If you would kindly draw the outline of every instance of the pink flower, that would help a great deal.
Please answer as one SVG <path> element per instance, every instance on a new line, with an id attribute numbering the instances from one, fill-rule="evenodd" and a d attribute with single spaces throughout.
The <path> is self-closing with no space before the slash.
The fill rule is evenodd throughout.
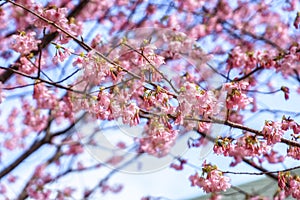
<path id="1" fill-rule="evenodd" d="M 297 160 L 300 160 L 300 148 L 298 147 L 290 146 L 287 151 L 287 156 L 289 156 Z"/>
<path id="2" fill-rule="evenodd" d="M 285 196 L 287 197 L 290 195 L 292 195 L 293 198 L 300 199 L 300 177 L 296 175 L 294 176 L 290 175 L 290 173 L 288 172 L 282 172 L 278 173 L 278 186 L 285 192 Z"/>
<path id="3" fill-rule="evenodd" d="M 38 50 L 38 44 L 42 42 L 41 41 L 35 39 L 36 33 L 34 32 L 24 33 L 26 32 L 21 32 L 19 35 L 15 35 L 13 36 L 14 42 L 12 45 L 12 49 L 22 54 L 22 55 L 26 55 L 30 53 L 30 52 L 34 50 Z"/>
<path id="4" fill-rule="evenodd" d="M 122 114 L 120 115 L 122 115 L 123 123 L 126 124 L 130 124 L 130 126 L 134 126 L 138 125 L 140 121 L 139 114 L 139 108 L 135 105 L 137 104 L 131 103 L 130 104 L 124 107 L 123 110 Z"/>
<path id="5" fill-rule="evenodd" d="M 161 157 L 165 156 L 169 152 L 171 148 L 174 144 L 178 133 L 178 131 L 165 127 L 165 125 L 155 121 L 149 126 L 151 127 L 146 127 L 146 131 L 144 132 L 148 135 L 147 136 L 139 139 L 140 146 L 140 150 L 154 156 Z"/>
<path id="6" fill-rule="evenodd" d="M 212 91 L 208 91 L 202 90 L 196 84 L 187 82 L 181 87 L 181 89 L 180 93 L 178 97 L 179 106 L 178 108 L 182 117 L 189 116 L 193 116 L 193 115 L 198 117 L 201 116 L 207 117 L 212 115 L 218 113 L 218 106 L 216 98 Z"/>
<path id="7" fill-rule="evenodd" d="M 57 99 L 53 92 L 48 89 L 43 83 L 36 83 L 34 86 L 33 98 L 36 99 L 38 107 L 38 108 L 49 109 L 53 108 L 55 107 L 57 103 Z"/>
<path id="8" fill-rule="evenodd" d="M 270 144 L 274 144 L 280 142 L 282 137 L 284 133 L 284 132 L 281 127 L 282 127 L 282 124 L 277 122 L 270 121 L 266 121 L 265 124 L 264 129 L 263 127 L 262 134 L 263 134 L 265 139 L 267 139 L 267 143 L 270 145 Z"/>
<path id="9" fill-rule="evenodd" d="M 243 90 L 246 90 L 248 87 L 249 83 L 245 82 L 232 82 L 230 83 L 226 83 L 224 84 L 224 88 L 227 92 L 227 94 L 226 105 L 228 109 L 238 108 L 238 110 L 241 109 L 245 109 L 245 107 L 249 104 L 253 102 L 253 100 L 251 97 L 247 97 Z"/>
<path id="10" fill-rule="evenodd" d="M 71 64 L 74 66 L 79 66 L 77 67 L 82 68 L 84 63 L 84 57 L 80 56 L 79 56 L 75 58 L 73 63 Z"/>
<path id="11" fill-rule="evenodd" d="M 45 115 L 41 115 L 39 110 L 30 110 L 26 112 L 25 115 L 23 122 L 26 125 L 30 126 L 33 130 L 38 131 L 42 130 L 47 124 L 47 117 Z"/>
<path id="12" fill-rule="evenodd" d="M 292 129 L 295 135 L 299 134 L 300 130 L 300 125 L 297 123 L 292 119 L 288 117 L 287 119 L 284 115 L 282 118 L 282 123 L 281 121 L 282 125 L 282 130 L 286 131 L 290 129 Z"/>
<path id="13" fill-rule="evenodd" d="M 53 57 L 53 61 L 56 65 L 57 63 L 59 62 L 57 61 L 62 62 L 71 55 L 74 51 L 73 49 L 62 47 L 58 45 L 57 45 L 56 49 L 57 48 L 55 56 Z"/>
<path id="14" fill-rule="evenodd" d="M 204 177 L 199 177 L 198 173 L 189 177 L 190 182 L 191 180 L 192 186 L 197 186 L 203 189 L 206 193 L 215 192 L 225 191 L 232 186 L 231 185 L 230 182 L 229 184 L 230 179 L 229 177 L 223 176 L 222 172 L 218 171 L 217 169 L 213 169 L 213 170 L 207 172 L 203 171 L 206 173 L 206 178 Z"/>
<path id="15" fill-rule="evenodd" d="M 21 66 L 19 70 L 22 72 L 26 73 L 27 74 L 32 74 L 36 72 L 37 72 L 38 69 L 29 61 L 31 60 L 27 60 L 29 59 L 23 56 L 20 59 Z"/>
<path id="16" fill-rule="evenodd" d="M 237 139 L 236 141 L 232 139 L 226 138 L 221 138 L 217 140 L 213 148 L 213 149 L 216 154 L 222 154 L 225 156 L 229 156 L 234 158 L 234 162 L 231 163 L 230 166 L 234 166 L 241 162 L 243 158 L 249 156 L 253 157 L 256 156 L 260 156 L 267 153 L 268 147 L 264 141 L 259 141 L 255 136 L 247 134 L 244 135 L 244 136 Z"/>

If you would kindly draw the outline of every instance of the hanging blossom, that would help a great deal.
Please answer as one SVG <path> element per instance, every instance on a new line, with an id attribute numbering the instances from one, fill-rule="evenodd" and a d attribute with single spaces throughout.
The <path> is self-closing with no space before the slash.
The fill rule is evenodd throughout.
<path id="1" fill-rule="evenodd" d="M 273 149 L 268 153 L 264 154 L 264 156 L 261 160 L 262 162 L 264 158 L 265 159 L 270 163 L 272 164 L 277 163 L 283 163 L 285 158 L 284 156 L 280 155 L 279 154 L 276 150 L 275 152 Z"/>
<path id="2" fill-rule="evenodd" d="M 165 58 L 162 56 L 156 53 L 157 47 L 152 44 L 148 44 L 148 41 L 146 40 L 141 44 L 134 41 L 129 41 L 125 40 L 121 42 L 125 45 L 128 45 L 137 51 L 132 51 L 126 46 L 118 51 L 114 52 L 115 57 L 118 57 L 118 62 L 121 63 L 122 67 L 128 70 L 141 76 L 142 81 L 146 80 L 150 78 L 152 82 L 158 82 L 162 81 L 162 77 L 158 70 L 161 65 L 165 64 Z"/>
<path id="3" fill-rule="evenodd" d="M 179 171 L 179 170 L 183 170 L 184 166 L 187 162 L 187 160 L 179 158 L 177 158 L 177 161 L 179 161 L 179 164 L 172 163 L 170 166 L 172 168 Z"/>
<path id="4" fill-rule="evenodd" d="M 287 197 L 291 195 L 292 195 L 293 198 L 300 199 L 300 177 L 297 175 L 293 176 L 289 173 L 291 172 L 279 172 L 278 175 L 278 186 L 285 192 L 285 196 Z"/>
<path id="5" fill-rule="evenodd" d="M 192 186 L 197 186 L 201 188 L 207 193 L 225 191 L 229 188 L 231 187 L 230 180 L 230 178 L 223 175 L 223 173 L 217 169 L 217 167 L 210 164 L 206 164 L 206 160 L 202 166 L 203 166 L 202 171 L 202 176 L 199 176 L 197 172 L 189 177 Z"/>
<path id="6" fill-rule="evenodd" d="M 183 123 L 183 117 L 188 116 L 195 116 L 199 118 L 200 116 L 205 117 L 207 117 L 218 113 L 218 109 L 219 107 L 217 103 L 216 97 L 212 91 L 209 91 L 201 90 L 200 87 L 193 83 L 186 82 L 181 88 L 180 93 L 177 99 L 178 99 L 179 104 L 178 111 L 180 114 L 175 122 L 180 124 Z"/>
<path id="7" fill-rule="evenodd" d="M 145 45 L 142 47 L 136 49 L 143 54 L 143 56 L 139 54 L 135 53 L 131 54 L 132 53 L 125 54 L 131 57 L 131 59 L 130 59 L 135 65 L 140 67 L 141 68 L 140 70 L 150 70 L 154 67 L 158 68 L 159 67 L 164 64 L 165 64 L 164 57 L 156 54 L 155 51 L 158 48 L 154 45 L 153 44 L 149 45 Z M 146 57 L 147 59 L 143 58 Z M 149 62 L 150 60 L 150 64 Z M 155 72 L 154 70 L 153 72 Z"/>
<path id="8" fill-rule="evenodd" d="M 122 73 L 120 73 L 121 69 L 118 69 L 99 56 L 97 55 L 96 51 L 92 50 L 87 55 L 81 54 L 74 60 L 73 65 L 73 66 L 77 66 L 76 65 L 84 70 L 83 75 L 83 80 L 91 85 L 98 85 L 102 84 L 106 80 L 112 80 L 116 83 L 121 77 L 117 76 Z"/>
<path id="9" fill-rule="evenodd" d="M 145 152 L 151 155 L 157 156 L 158 157 L 162 157 L 168 154 L 171 148 L 175 143 L 178 134 L 178 130 L 173 130 L 171 126 L 168 124 L 167 126 L 163 124 L 156 120 L 152 121 L 146 128 L 145 126 L 145 132 L 146 136 L 137 140 L 140 144 L 140 150 L 141 152 Z"/>
<path id="10" fill-rule="evenodd" d="M 237 108 L 238 110 L 241 109 L 245 109 L 246 106 L 253 102 L 253 98 L 247 96 L 243 91 L 244 90 L 245 90 L 248 88 L 249 84 L 248 82 L 231 82 L 229 83 L 225 83 L 223 87 L 226 92 L 227 90 L 227 94 L 226 105 L 228 109 L 230 109 Z"/>
<path id="11" fill-rule="evenodd" d="M 19 68 L 20 71 L 27 74 L 32 74 L 36 72 L 37 70 L 37 69 L 30 61 L 27 57 L 22 56 L 20 59 L 20 62 L 21 66 Z"/>
<path id="12" fill-rule="evenodd" d="M 245 136 L 239 138 L 235 143 L 233 139 L 225 138 L 219 138 L 216 142 L 213 148 L 214 152 L 218 155 L 220 155 L 229 156 L 234 158 L 234 162 L 231 163 L 230 166 L 235 166 L 242 161 L 243 158 L 248 156 L 250 157 L 259 156 L 267 153 L 269 148 L 268 147 L 266 143 L 262 141 L 259 141 L 255 136 L 247 134 L 245 134 Z"/>
<path id="13" fill-rule="evenodd" d="M 290 146 L 287 151 L 287 156 L 289 156 L 297 160 L 300 160 L 300 148 L 298 147 Z"/>
<path id="14" fill-rule="evenodd" d="M 300 125 L 297 123 L 292 119 L 288 117 L 287 119 L 284 115 L 282 118 L 282 123 L 281 121 L 282 127 L 281 125 L 282 130 L 286 131 L 291 129 L 291 131 L 292 129 L 296 138 L 297 136 L 300 132 Z"/>
<path id="15" fill-rule="evenodd" d="M 300 60 L 300 47 L 296 45 L 292 45 L 294 46 L 291 46 L 286 54 L 282 55 L 279 54 L 276 59 L 277 64 L 276 68 L 277 66 L 276 70 L 281 72 L 284 78 L 287 78 L 295 74 L 295 72 L 298 73 L 300 72 L 299 67 L 297 67 Z M 284 87 L 283 89 L 285 89 Z"/>
<path id="16" fill-rule="evenodd" d="M 122 110 L 122 119 L 124 124 L 129 124 L 130 126 L 134 126 L 138 125 L 140 121 L 139 114 L 139 108 L 134 103 L 130 103 L 130 104 L 125 106 Z"/>
<path id="17" fill-rule="evenodd" d="M 14 41 L 12 44 L 11 48 L 16 51 L 22 54 L 22 55 L 26 55 L 30 53 L 30 52 L 34 50 L 38 50 L 38 44 L 42 42 L 41 41 L 35 39 L 36 34 L 35 32 L 31 32 L 25 33 L 27 32 L 22 32 L 18 35 L 13 35 L 13 39 Z"/>
<path id="18" fill-rule="evenodd" d="M 283 138 L 284 130 L 282 128 L 282 124 L 278 122 L 268 121 L 266 121 L 262 131 L 262 133 L 265 139 L 267 139 L 267 143 L 268 145 L 275 144 L 281 141 L 282 136 Z"/>
<path id="19" fill-rule="evenodd" d="M 55 55 L 52 60 L 53 60 L 54 65 L 55 64 L 58 64 L 58 62 L 62 62 L 71 55 L 74 51 L 73 49 L 69 48 L 63 47 L 57 44 L 56 47 L 56 51 Z"/>
<path id="20" fill-rule="evenodd" d="M 285 116 L 282 117 L 281 128 L 283 131 L 292 130 L 294 134 L 291 134 L 293 138 L 293 139 L 297 140 L 299 137 L 300 129 L 300 125 L 297 123 L 292 119 L 288 117 L 287 119 Z M 289 148 L 287 150 L 287 156 L 291 157 L 297 160 L 300 160 L 300 148 L 295 146 L 289 146 Z"/>
<path id="21" fill-rule="evenodd" d="M 155 111 L 158 115 L 160 113 L 163 114 L 174 114 L 176 108 L 174 106 L 170 105 L 170 100 L 172 97 L 172 96 L 165 93 L 160 86 L 157 86 L 156 91 L 145 89 L 143 93 L 143 101 L 141 102 L 141 106 L 148 110 L 155 109 Z"/>
<path id="22" fill-rule="evenodd" d="M 274 59 L 277 55 L 276 56 L 276 51 L 270 51 L 272 50 L 266 51 L 252 51 L 244 52 L 242 48 L 240 46 L 236 46 L 232 51 L 227 61 L 228 67 L 227 65 L 227 69 L 237 68 L 243 71 L 240 73 L 246 74 L 250 73 L 253 70 L 258 66 L 262 67 L 267 68 L 275 67 L 276 63 Z"/>
<path id="23" fill-rule="evenodd" d="M 28 101 L 25 100 L 21 103 L 23 103 L 22 108 L 25 113 L 23 123 L 31 128 L 33 129 L 31 130 L 38 131 L 43 130 L 47 125 L 47 120 L 48 120 L 46 115 L 41 114 L 41 110 L 37 109 L 35 109 L 30 105 Z"/>
<path id="24" fill-rule="evenodd" d="M 108 119 L 109 115 L 111 115 L 112 111 L 110 108 L 111 108 L 112 95 L 102 90 L 99 91 L 97 98 L 97 104 L 96 102 L 94 109 L 93 106 L 89 107 L 90 108 L 90 112 L 95 113 L 98 119 L 102 119 L 103 120 Z"/>
<path id="25" fill-rule="evenodd" d="M 37 106 L 38 108 L 47 109 L 51 109 L 55 107 L 57 103 L 58 100 L 57 99 L 53 92 L 48 89 L 44 84 L 45 83 L 36 83 L 34 86 L 33 98 L 37 101 Z"/>
<path id="26" fill-rule="evenodd" d="M 167 43 L 168 45 L 166 51 L 164 51 L 163 56 L 168 58 L 169 57 L 174 58 L 178 58 L 182 56 L 182 54 L 185 55 L 188 53 L 192 53 L 190 52 L 186 52 L 193 49 L 193 45 L 195 44 L 195 40 L 192 39 L 188 37 L 187 36 L 185 33 L 179 32 L 172 32 L 174 31 L 170 32 L 163 33 L 162 38 L 166 45 Z M 175 20 L 176 22 L 176 16 L 170 16 L 169 21 L 172 25 L 170 26 L 177 26 Z M 173 24 L 172 22 L 173 20 Z"/>
<path id="27" fill-rule="evenodd" d="M 67 31 L 71 34 L 75 36 L 81 35 L 82 33 L 82 24 L 81 22 L 77 22 L 74 18 L 70 18 L 70 21 L 67 17 L 68 13 L 68 9 L 66 8 L 59 8 L 53 7 L 55 8 L 43 9 L 37 9 L 39 10 L 35 11 L 43 17 L 55 23 L 60 27 Z M 39 18 L 35 20 L 34 24 L 36 27 L 43 28 L 49 28 L 51 32 L 55 32 L 56 31 L 60 32 L 60 30 L 58 30 L 50 24 Z M 61 36 L 60 40 L 62 43 L 66 43 L 71 39 L 63 36 Z"/>

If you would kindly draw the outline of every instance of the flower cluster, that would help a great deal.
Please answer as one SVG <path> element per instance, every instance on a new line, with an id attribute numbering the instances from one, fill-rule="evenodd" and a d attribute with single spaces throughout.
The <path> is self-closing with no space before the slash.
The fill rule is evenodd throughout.
<path id="1" fill-rule="evenodd" d="M 37 71 L 37 67 L 35 67 L 31 61 L 26 57 L 24 57 L 24 56 L 20 58 L 20 64 L 21 66 L 19 68 L 20 71 L 27 74 L 32 74 L 36 72 Z"/>
<path id="2" fill-rule="evenodd" d="M 298 147 L 290 146 L 287 151 L 287 156 L 289 156 L 297 160 L 300 160 L 300 148 Z"/>
<path id="3" fill-rule="evenodd" d="M 218 109 L 219 107 L 217 103 L 217 99 L 212 91 L 207 91 L 200 89 L 200 87 L 193 83 L 186 82 L 181 88 L 180 93 L 178 97 L 179 107 L 181 115 L 181 119 L 186 116 L 193 116 L 197 117 L 202 116 L 206 118 L 207 117 L 215 114 L 218 113 Z M 183 121 L 179 121 L 180 124 Z"/>
<path id="4" fill-rule="evenodd" d="M 232 82 L 228 83 L 225 83 L 224 86 L 223 85 L 225 91 L 227 91 L 227 95 L 226 104 L 227 108 L 230 109 L 237 108 L 238 110 L 241 109 L 245 109 L 246 106 L 250 104 L 254 100 L 250 97 L 247 97 L 247 96 L 244 91 L 248 88 L 249 84 L 248 82 Z"/>
<path id="5" fill-rule="evenodd" d="M 53 8 L 43 9 L 38 9 L 36 12 L 46 19 L 51 21 L 55 23 L 66 31 L 75 36 L 83 34 L 82 33 L 82 23 L 80 22 L 76 22 L 74 18 L 68 19 L 67 16 L 68 9 L 66 8 L 61 8 L 51 7 Z M 50 32 L 54 32 L 58 30 L 53 26 L 46 22 L 40 19 L 36 19 L 34 23 L 35 26 L 41 28 L 49 28 Z M 66 43 L 71 39 L 67 37 L 63 35 L 62 35 L 60 39 L 61 43 Z"/>
<path id="6" fill-rule="evenodd" d="M 74 52 L 74 50 L 69 48 L 63 47 L 59 45 L 56 45 L 56 51 L 55 55 L 52 60 L 54 60 L 52 61 L 56 64 L 59 62 L 57 61 L 62 62 L 66 59 L 70 57 L 69 56 Z"/>
<path id="7" fill-rule="evenodd" d="M 176 108 L 169 103 L 172 97 L 164 92 L 161 87 L 158 86 L 155 91 L 153 90 L 145 89 L 144 91 L 143 98 L 143 102 L 141 102 L 141 107 L 143 107 L 148 110 L 152 109 L 156 111 L 154 112 L 165 114 L 174 114 Z"/>
<path id="8" fill-rule="evenodd" d="M 23 123 L 28 126 L 33 130 L 35 131 L 39 131 L 43 129 L 47 124 L 47 116 L 42 113 L 41 110 L 33 108 L 29 103 L 29 102 L 24 100 L 23 103 L 22 109 L 24 110 L 25 114 L 24 118 Z"/>
<path id="9" fill-rule="evenodd" d="M 263 141 L 259 141 L 255 136 L 247 134 L 243 135 L 245 136 L 239 138 L 234 143 L 234 140 L 229 138 L 219 138 L 216 142 L 213 148 L 214 152 L 219 155 L 229 156 L 234 158 L 236 160 L 229 165 L 234 166 L 241 162 L 243 158 L 248 156 L 252 157 L 257 156 L 257 157 L 267 153 L 268 149 L 268 146 Z"/>
<path id="10" fill-rule="evenodd" d="M 141 152 L 145 152 L 151 155 L 157 156 L 158 157 L 162 157 L 166 155 L 174 144 L 178 134 L 178 131 L 167 127 L 163 124 L 156 120 L 154 120 L 145 128 L 145 132 L 146 136 L 138 140 L 140 144 L 140 150 Z"/>
<path id="11" fill-rule="evenodd" d="M 222 172 L 218 170 L 216 166 L 213 166 L 204 162 L 202 170 L 203 170 L 202 176 L 199 176 L 197 172 L 189 177 L 192 186 L 197 186 L 203 189 L 206 193 L 215 192 L 225 191 L 229 188 L 231 187 L 230 181 L 229 177 L 224 176 Z"/>
<path id="12" fill-rule="evenodd" d="M 116 82 L 118 77 L 117 78 L 118 69 L 117 69 L 102 58 L 100 58 L 94 50 L 90 52 L 86 55 L 81 55 L 74 60 L 73 65 L 76 66 L 76 65 L 84 70 L 82 79 L 87 82 L 91 85 L 98 85 L 106 80 L 111 80 L 111 79 Z"/>
<path id="13" fill-rule="evenodd" d="M 276 52 L 272 51 L 262 51 L 244 52 L 242 48 L 240 46 L 236 46 L 232 51 L 227 61 L 228 65 L 228 68 L 237 68 L 242 69 L 242 73 L 244 74 L 248 74 L 249 73 L 258 66 L 262 67 L 267 68 L 275 67 L 276 63 L 274 60 L 275 56 L 276 56 Z"/>
<path id="14" fill-rule="evenodd" d="M 122 110 L 122 114 L 123 123 L 125 124 L 129 124 L 131 126 L 135 126 L 139 124 L 140 123 L 139 112 L 139 108 L 133 103 L 128 104 L 130 105 L 125 106 Z"/>
<path id="15" fill-rule="evenodd" d="M 288 117 L 287 119 L 284 115 L 282 118 L 281 126 L 282 130 L 286 131 L 290 129 L 293 130 L 294 134 L 295 135 L 296 135 L 300 133 L 300 125 L 297 123 L 292 119 Z"/>
<path id="16" fill-rule="evenodd" d="M 43 83 L 39 83 L 37 82 L 34 86 L 33 97 L 37 102 L 37 107 L 43 109 L 51 109 L 55 107 L 57 103 L 57 99 L 53 92 L 48 89 Z"/>
<path id="17" fill-rule="evenodd" d="M 279 172 L 278 175 L 278 186 L 285 192 L 285 196 L 287 197 L 291 195 L 292 195 L 293 198 L 300 199 L 300 189 L 299 191 L 300 185 L 300 177 L 296 175 L 294 176 L 291 175 L 290 172 Z"/>
<path id="18" fill-rule="evenodd" d="M 262 133 L 265 139 L 267 140 L 267 144 L 270 145 L 275 144 L 281 141 L 281 139 L 284 133 L 284 129 L 283 131 L 281 123 L 277 122 L 270 121 L 266 121 L 262 131 Z"/>
<path id="19" fill-rule="evenodd" d="M 22 55 L 26 55 L 30 53 L 30 52 L 34 50 L 38 50 L 38 44 L 42 42 L 41 41 L 35 39 L 36 35 L 36 33 L 35 32 L 31 32 L 25 33 L 27 32 L 22 32 L 18 35 L 14 35 L 13 38 L 14 42 L 12 43 L 11 48 L 17 52 L 21 53 Z"/>

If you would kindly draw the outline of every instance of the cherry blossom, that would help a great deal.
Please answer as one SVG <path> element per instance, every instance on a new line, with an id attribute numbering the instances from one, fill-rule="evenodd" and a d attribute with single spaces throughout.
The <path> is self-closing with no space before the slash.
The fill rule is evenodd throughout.
<path id="1" fill-rule="evenodd" d="M 123 123 L 128 124 L 130 124 L 130 126 L 134 126 L 138 125 L 140 121 L 138 113 L 139 111 L 139 109 L 135 104 L 131 103 L 131 104 L 125 107 L 122 114 Z"/>
<path id="2" fill-rule="evenodd" d="M 178 130 L 173 130 L 166 127 L 158 121 L 154 120 L 154 121 L 150 123 L 146 129 L 146 135 L 148 136 L 139 139 L 140 145 L 140 149 L 142 152 L 146 152 L 152 155 L 154 155 L 160 157 L 164 156 L 168 153 L 175 142 L 175 140 L 178 134 Z"/>
<path id="3" fill-rule="evenodd" d="M 26 55 L 30 53 L 30 52 L 34 50 L 38 50 L 38 44 L 42 41 L 34 39 L 36 38 L 36 34 L 35 32 L 31 32 L 25 33 L 27 32 L 22 32 L 18 35 L 14 35 L 13 39 L 14 41 L 12 44 L 12 49 L 24 55 Z"/>
<path id="4" fill-rule="evenodd" d="M 262 173 L 242 172 L 250 175 L 265 174 L 278 182 L 279 190 L 273 194 L 273 199 L 284 199 L 290 197 L 300 199 L 299 177 L 291 172 L 292 166 L 286 165 L 291 158 L 296 163 L 299 159 L 299 137 L 300 129 L 298 112 L 294 104 L 299 96 L 300 69 L 299 4 L 297 0 L 278 2 L 262 0 L 258 1 L 193 0 L 155 1 L 102 0 L 88 1 L 53 0 L 41 3 L 33 0 L 2 0 L 0 4 L 0 118 L 0 156 L 9 160 L 0 170 L 0 178 L 4 183 L 0 185 L 0 199 L 49 199 L 82 198 L 87 199 L 121 191 L 126 185 L 110 183 L 112 177 L 122 170 L 129 170 L 123 164 L 129 160 L 127 154 L 120 155 L 112 148 L 110 157 L 102 158 L 107 154 L 95 153 L 95 149 L 106 149 L 108 145 L 127 153 L 130 146 L 120 136 L 114 141 L 114 134 L 101 134 L 109 125 L 121 122 L 130 130 L 141 129 L 140 135 L 125 134 L 131 138 L 133 148 L 128 152 L 137 156 L 129 163 L 141 170 L 140 158 L 150 156 L 160 161 L 170 156 L 176 159 L 168 165 L 179 173 L 188 168 L 198 171 L 188 178 L 197 193 L 200 187 L 214 199 L 220 199 L 223 192 L 231 187 L 230 178 L 226 174 L 235 173 L 236 165 L 244 163 Z M 203 163 L 201 172 L 199 166 L 183 155 L 171 155 L 173 147 L 184 137 L 186 145 L 201 154 L 212 144 L 212 154 L 231 159 L 226 163 L 222 163 L 222 167 L 226 165 L 230 171 L 218 169 L 219 159 L 215 159 L 216 165 Z M 91 183 L 79 185 L 74 184 L 59 186 L 67 178 L 76 173 L 79 177 L 91 173 Z M 19 167 L 24 164 L 34 173 L 28 178 L 17 178 Z M 105 177 L 93 176 L 101 166 L 107 164 L 113 166 Z M 280 164 L 291 168 L 278 168 L 270 174 L 273 164 Z M 254 199 L 265 198 L 258 194 L 248 194 L 244 197 Z M 98 135 L 105 136 L 106 141 L 99 141 Z M 79 130 L 84 125 L 96 127 Z M 159 199 L 150 195 L 143 199 Z M 90 154 L 97 159 L 86 159 Z M 284 105 L 277 103 L 284 99 Z M 277 146 L 286 150 L 278 151 Z M 14 185 L 23 185 L 20 189 Z M 38 156 L 34 162 L 29 162 Z"/>
<path id="5" fill-rule="evenodd" d="M 236 141 L 232 139 L 228 138 L 219 138 L 216 142 L 213 148 L 213 149 L 215 153 L 220 155 L 221 154 L 225 156 L 230 156 L 234 158 L 234 161 L 229 165 L 234 166 L 241 162 L 243 158 L 250 156 L 253 157 L 258 157 L 267 153 L 269 149 L 267 145 L 263 142 L 258 140 L 256 137 L 251 135 L 245 134 L 245 136 L 241 137 Z"/>
<path id="6" fill-rule="evenodd" d="M 298 147 L 289 147 L 287 151 L 287 156 L 289 156 L 295 159 L 300 160 L 300 153 L 299 155 L 300 151 L 300 148 Z"/>
<path id="7" fill-rule="evenodd" d="M 56 106 L 57 102 L 56 98 L 53 92 L 52 92 L 42 83 L 36 83 L 34 87 L 34 89 L 33 98 L 36 99 L 38 108 L 46 109 L 53 108 Z"/>
<path id="8" fill-rule="evenodd" d="M 281 123 L 270 121 L 266 121 L 262 131 L 262 135 L 263 134 L 265 139 L 267 139 L 267 143 L 270 144 L 274 144 L 280 142 L 281 139 L 284 133 L 284 132 L 281 127 Z"/>
<path id="9" fill-rule="evenodd" d="M 289 196 L 292 195 L 292 197 L 297 199 L 300 198 L 299 188 L 300 186 L 300 181 L 299 176 L 295 175 L 296 176 L 291 176 L 289 172 L 285 173 L 285 172 L 278 174 L 278 186 L 285 192 L 285 196 Z"/>
<path id="10" fill-rule="evenodd" d="M 209 164 L 204 163 L 203 170 L 203 174 L 206 174 L 203 176 L 199 176 L 198 173 L 194 173 L 196 174 L 190 176 L 189 179 L 191 181 L 191 185 L 193 186 L 197 186 L 203 189 L 206 193 L 213 192 L 225 191 L 232 186 L 229 184 L 230 179 L 229 177 L 223 176 L 223 174 L 213 166 Z"/>
<path id="11" fill-rule="evenodd" d="M 233 82 L 232 83 L 228 83 L 224 84 L 224 88 L 227 92 L 227 96 L 226 105 L 228 109 L 238 108 L 239 109 L 243 109 L 253 101 L 254 100 L 250 97 L 246 97 L 248 96 L 242 91 L 245 90 L 246 90 L 249 84 L 250 83 L 245 82 L 241 82 L 237 83 Z"/>

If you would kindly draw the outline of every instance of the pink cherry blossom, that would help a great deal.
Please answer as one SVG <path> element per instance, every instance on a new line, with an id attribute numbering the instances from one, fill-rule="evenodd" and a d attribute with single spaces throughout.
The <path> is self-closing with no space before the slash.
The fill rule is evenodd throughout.
<path id="1" fill-rule="evenodd" d="M 282 172 L 278 173 L 278 185 L 284 192 L 286 197 L 292 195 L 293 198 L 299 199 L 300 197 L 299 186 L 300 188 L 300 180 L 299 176 L 295 175 L 296 176 L 291 176 L 290 173 L 286 172 Z"/>
<path id="2" fill-rule="evenodd" d="M 203 169 L 203 170 L 206 175 L 200 177 L 197 172 L 196 174 L 190 176 L 189 179 L 191 181 L 191 185 L 193 186 L 197 186 L 201 188 L 207 193 L 212 192 L 216 192 L 225 191 L 229 188 L 231 187 L 230 180 L 230 178 L 225 176 L 223 176 L 222 172 L 221 172 L 216 169 L 210 168 L 213 166 L 209 165 L 205 165 Z"/>
<path id="3" fill-rule="evenodd" d="M 34 85 L 34 89 L 33 98 L 36 99 L 38 107 L 39 108 L 47 109 L 56 107 L 57 101 L 57 100 L 54 94 L 55 93 L 51 91 L 42 83 L 38 83 Z"/>
<path id="4" fill-rule="evenodd" d="M 154 120 L 146 130 L 146 136 L 141 138 L 138 140 L 140 144 L 140 151 L 153 155 L 160 157 L 167 155 L 173 145 L 174 145 L 178 132 L 177 130 L 173 130 L 166 127 L 162 124 Z"/>
<path id="5" fill-rule="evenodd" d="M 56 64 L 59 62 L 57 61 L 62 62 L 71 55 L 74 51 L 73 49 L 62 47 L 58 45 L 56 47 L 57 49 L 54 57 L 53 58 L 53 62 Z"/>
<path id="6" fill-rule="evenodd" d="M 31 32 L 25 33 L 26 32 L 22 32 L 18 35 L 14 35 L 13 40 L 14 40 L 11 47 L 12 47 L 12 49 L 24 55 L 26 55 L 30 53 L 30 52 L 34 50 L 38 50 L 38 44 L 42 42 L 41 41 L 35 39 L 36 35 L 36 33 L 35 32 Z"/>
<path id="7" fill-rule="evenodd" d="M 249 84 L 246 82 L 238 82 L 240 83 L 230 82 L 232 83 L 228 83 L 224 84 L 224 89 L 228 92 L 227 94 L 226 105 L 228 109 L 238 108 L 239 109 L 245 109 L 246 106 L 250 104 L 253 100 L 251 97 L 247 97 L 247 95 L 242 91 L 247 89 Z"/>
<path id="8" fill-rule="evenodd" d="M 287 156 L 289 156 L 297 160 L 300 160 L 300 148 L 298 147 L 294 147 L 292 146 L 288 148 L 287 152 Z"/>
<path id="9" fill-rule="evenodd" d="M 140 121 L 139 114 L 139 109 L 135 104 L 131 103 L 131 104 L 125 106 L 123 110 L 122 117 L 124 125 L 125 124 L 129 124 L 130 126 L 134 126 L 138 125 Z"/>
<path id="10" fill-rule="evenodd" d="M 270 121 L 266 121 L 262 131 L 262 135 L 263 134 L 265 139 L 267 139 L 267 143 L 270 144 L 274 144 L 280 142 L 282 137 L 284 133 L 284 130 L 282 130 L 281 125 L 281 123 Z"/>
<path id="11" fill-rule="evenodd" d="M 236 141 L 232 139 L 226 138 L 221 138 L 217 140 L 213 148 L 214 152 L 219 155 L 221 154 L 225 156 L 230 156 L 234 158 L 234 160 L 230 165 L 230 166 L 234 166 L 241 162 L 243 158 L 250 156 L 253 157 L 258 157 L 264 155 L 268 152 L 269 148 L 265 142 L 261 141 L 260 141 L 254 136 L 247 134 L 245 134 L 245 136 L 238 138 Z"/>

